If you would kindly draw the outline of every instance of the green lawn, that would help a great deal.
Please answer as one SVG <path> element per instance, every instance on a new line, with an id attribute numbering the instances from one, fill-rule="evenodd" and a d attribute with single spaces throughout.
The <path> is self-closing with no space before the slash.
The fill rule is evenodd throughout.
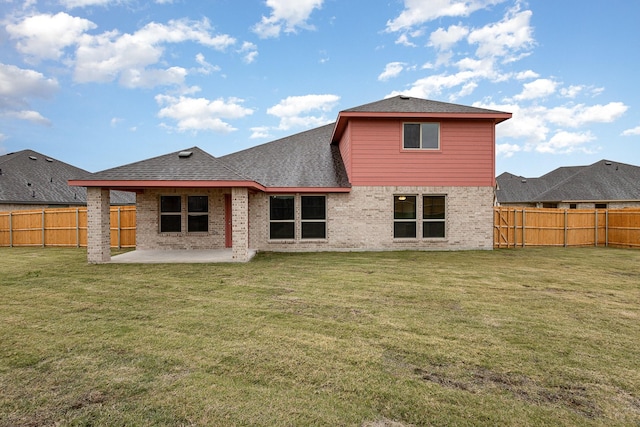
<path id="1" fill-rule="evenodd" d="M 640 251 L 598 248 L 557 248 L 468 252 L 388 252 L 376 253 L 258 254 L 250 264 L 88 265 L 84 250 L 0 248 L 0 426 L 81 425 L 143 426 L 310 425 L 388 427 L 431 425 L 640 426 Z"/>

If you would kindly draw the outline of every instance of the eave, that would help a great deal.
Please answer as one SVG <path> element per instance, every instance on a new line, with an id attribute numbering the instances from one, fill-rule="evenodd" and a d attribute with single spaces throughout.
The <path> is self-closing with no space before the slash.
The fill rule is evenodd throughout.
<path id="1" fill-rule="evenodd" d="M 98 187 L 128 191 L 133 191 L 148 188 L 219 188 L 244 187 L 256 190 L 263 191 L 267 190 L 264 186 L 254 181 L 226 180 L 215 181 L 213 180 L 69 180 L 68 183 L 71 186 Z"/>
<path id="2" fill-rule="evenodd" d="M 347 126 L 348 121 L 355 118 L 378 119 L 468 119 L 493 120 L 495 125 L 513 117 L 511 113 L 497 113 L 493 114 L 481 113 L 463 113 L 427 112 L 423 113 L 409 112 L 341 112 L 335 125 L 331 140 L 331 143 L 338 143 L 342 136 Z"/>
<path id="3" fill-rule="evenodd" d="M 267 193 L 346 193 L 351 191 L 351 187 L 267 187 L 254 181 L 208 181 L 191 180 L 187 181 L 165 180 L 135 180 L 131 181 L 113 180 L 68 180 L 69 186 L 96 187 L 115 189 L 125 191 L 135 191 L 147 188 L 225 188 L 242 187 Z"/>

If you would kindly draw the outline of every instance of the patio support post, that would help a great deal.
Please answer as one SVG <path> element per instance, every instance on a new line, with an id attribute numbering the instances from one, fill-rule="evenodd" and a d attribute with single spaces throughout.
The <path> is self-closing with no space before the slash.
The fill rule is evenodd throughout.
<path id="1" fill-rule="evenodd" d="M 111 261 L 110 246 L 110 193 L 108 189 L 93 187 L 87 187 L 87 254 L 89 263 L 105 263 Z"/>
<path id="2" fill-rule="evenodd" d="M 249 240 L 248 233 L 249 229 L 248 218 L 248 189 L 243 187 L 238 188 L 234 187 L 232 191 L 232 256 L 234 260 L 244 262 L 249 261 Z"/>

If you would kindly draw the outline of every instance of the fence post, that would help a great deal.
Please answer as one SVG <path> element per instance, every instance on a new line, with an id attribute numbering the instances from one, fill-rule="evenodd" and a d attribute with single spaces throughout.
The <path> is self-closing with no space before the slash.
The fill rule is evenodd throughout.
<path id="1" fill-rule="evenodd" d="M 522 213 L 522 247 L 524 248 L 526 244 L 526 210 L 527 209 L 523 208 Z"/>
<path id="2" fill-rule="evenodd" d="M 117 215 L 117 222 L 118 226 L 117 233 L 118 249 L 121 249 L 121 208 L 122 207 L 118 206 Z"/>
<path id="3" fill-rule="evenodd" d="M 517 246 L 517 209 L 514 209 L 514 248 L 518 247 Z"/>
<path id="4" fill-rule="evenodd" d="M 9 212 L 9 247 L 13 247 L 13 231 L 12 216 L 12 212 Z"/>
<path id="5" fill-rule="evenodd" d="M 46 232 L 45 225 L 45 209 L 42 209 L 42 246 L 43 248 L 46 247 L 45 242 L 45 236 Z"/>
<path id="6" fill-rule="evenodd" d="M 608 208 L 605 212 L 605 247 L 608 247 L 608 235 L 609 229 L 608 222 L 609 212 Z"/>
<path id="7" fill-rule="evenodd" d="M 76 247 L 79 248 L 80 246 L 80 235 L 79 216 L 79 209 L 80 208 L 76 207 L 75 217 L 76 223 Z"/>
<path id="8" fill-rule="evenodd" d="M 597 248 L 598 242 L 598 210 L 596 209 L 594 210 L 595 218 L 595 245 Z"/>
<path id="9" fill-rule="evenodd" d="M 568 243 L 568 212 L 566 208 L 564 211 L 564 247 L 567 247 Z"/>

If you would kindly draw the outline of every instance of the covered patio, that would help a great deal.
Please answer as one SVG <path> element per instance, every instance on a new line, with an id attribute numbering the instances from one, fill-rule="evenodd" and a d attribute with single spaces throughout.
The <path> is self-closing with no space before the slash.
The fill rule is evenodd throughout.
<path id="1" fill-rule="evenodd" d="M 232 249 L 193 250 L 136 250 L 112 256 L 109 263 L 127 263 L 131 264 L 142 263 L 220 263 L 245 262 L 253 258 L 256 252 L 249 249 L 248 260 L 241 260 L 234 258 Z"/>

